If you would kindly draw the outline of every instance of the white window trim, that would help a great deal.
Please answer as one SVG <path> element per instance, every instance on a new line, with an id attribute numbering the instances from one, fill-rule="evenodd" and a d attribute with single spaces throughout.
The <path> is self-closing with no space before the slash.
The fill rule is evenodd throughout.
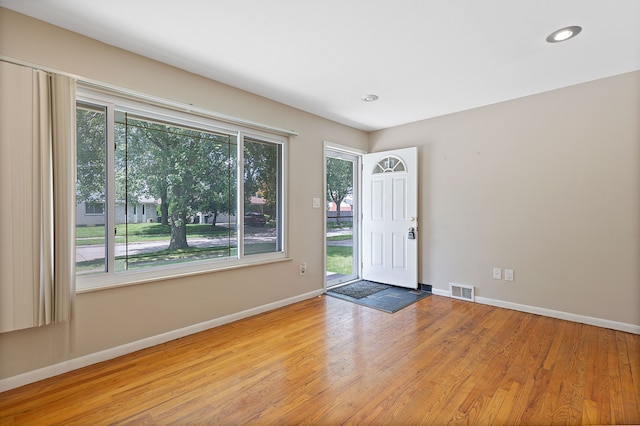
<path id="1" fill-rule="evenodd" d="M 115 272 L 115 257 L 109 254 L 106 259 L 108 272 L 76 276 L 76 292 L 81 293 L 195 275 L 289 260 L 287 251 L 288 245 L 288 194 L 287 163 L 289 138 L 279 133 L 272 133 L 227 122 L 216 120 L 216 113 L 207 118 L 205 110 L 200 109 L 195 115 L 188 112 L 188 105 L 177 109 L 174 103 L 167 101 L 165 106 L 160 105 L 157 99 L 152 103 L 110 93 L 105 89 L 97 90 L 79 82 L 75 99 L 79 102 L 106 106 L 107 134 L 108 147 L 113 147 L 115 142 L 113 121 L 114 110 L 119 107 L 136 114 L 177 124 L 237 136 L 239 147 L 241 138 L 251 138 L 280 145 L 282 150 L 282 158 L 279 165 L 282 176 L 280 184 L 282 195 L 279 208 L 281 215 L 279 221 L 281 245 L 281 251 L 276 252 L 244 255 L 244 228 L 243 224 L 244 210 L 243 197 L 237 197 L 236 218 L 238 249 L 238 258 L 213 259 L 189 262 L 184 264 L 160 266 L 148 269 Z M 107 230 L 114 226 L 109 221 L 115 217 L 115 203 L 108 202 L 105 210 Z M 112 200 L 115 196 L 114 173 L 107 173 L 107 199 Z M 243 187 L 243 150 L 238 150 L 238 188 Z M 115 236 L 113 232 L 106 232 L 107 253 L 115 248 Z M 114 166 L 113 149 L 107 149 L 107 170 L 113 170 Z"/>

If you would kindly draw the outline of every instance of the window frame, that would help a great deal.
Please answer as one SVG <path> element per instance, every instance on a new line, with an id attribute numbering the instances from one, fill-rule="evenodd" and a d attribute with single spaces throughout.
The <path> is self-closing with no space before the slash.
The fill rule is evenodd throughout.
<path id="1" fill-rule="evenodd" d="M 104 216 L 105 214 L 105 210 L 104 205 L 105 203 L 100 202 L 96 202 L 86 201 L 85 204 L 85 215 L 90 216 Z M 99 205 L 103 206 L 102 207 L 101 212 L 91 211 L 91 212 L 88 210 L 98 210 L 96 209 L 89 209 L 89 205 L 94 207 Z"/>
<path id="2" fill-rule="evenodd" d="M 213 113 L 209 115 L 200 109 L 194 114 L 187 105 L 181 108 L 170 102 L 163 103 L 156 100 L 152 102 L 131 96 L 124 96 L 105 90 L 97 90 L 91 87 L 78 84 L 76 96 L 76 107 L 81 104 L 104 108 L 106 124 L 106 172 L 105 235 L 105 272 L 76 276 L 76 293 L 150 282 L 187 276 L 288 260 L 287 245 L 288 238 L 287 161 L 289 140 L 287 136 L 220 120 Z M 115 245 L 115 233 L 107 231 L 115 226 L 115 110 L 125 110 L 130 113 L 180 126 L 231 135 L 237 138 L 237 164 L 236 223 L 237 253 L 236 257 L 202 260 L 128 271 L 116 271 L 114 251 Z M 279 145 L 278 172 L 279 199 L 276 205 L 280 215 L 277 222 L 279 251 L 244 255 L 244 139 L 254 140 Z"/>

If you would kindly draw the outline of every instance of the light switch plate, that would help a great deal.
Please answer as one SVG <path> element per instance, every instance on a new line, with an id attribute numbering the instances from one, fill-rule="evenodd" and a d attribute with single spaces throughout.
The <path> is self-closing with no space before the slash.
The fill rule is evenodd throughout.
<path id="1" fill-rule="evenodd" d="M 514 281 L 514 273 L 513 269 L 505 269 L 504 272 L 504 279 L 507 281 Z"/>
<path id="2" fill-rule="evenodd" d="M 312 204 L 313 208 L 321 208 L 321 199 L 318 197 L 314 197 L 312 200 Z"/>

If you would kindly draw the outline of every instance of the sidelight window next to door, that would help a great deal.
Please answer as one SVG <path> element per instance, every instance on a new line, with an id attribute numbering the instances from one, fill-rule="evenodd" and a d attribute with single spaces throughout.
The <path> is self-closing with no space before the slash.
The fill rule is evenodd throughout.
<path id="1" fill-rule="evenodd" d="M 359 278 L 360 271 L 359 250 L 359 217 L 358 188 L 360 164 L 360 157 L 354 154 L 338 150 L 327 148 L 326 153 L 326 218 L 326 284 L 328 288 Z"/>

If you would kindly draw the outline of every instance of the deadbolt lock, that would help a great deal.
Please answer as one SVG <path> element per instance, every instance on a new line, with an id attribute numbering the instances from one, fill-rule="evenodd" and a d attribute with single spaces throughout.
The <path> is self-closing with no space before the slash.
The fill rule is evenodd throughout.
<path id="1" fill-rule="evenodd" d="M 410 227 L 408 233 L 408 239 L 413 240 L 415 239 L 415 229 L 414 227 Z"/>

